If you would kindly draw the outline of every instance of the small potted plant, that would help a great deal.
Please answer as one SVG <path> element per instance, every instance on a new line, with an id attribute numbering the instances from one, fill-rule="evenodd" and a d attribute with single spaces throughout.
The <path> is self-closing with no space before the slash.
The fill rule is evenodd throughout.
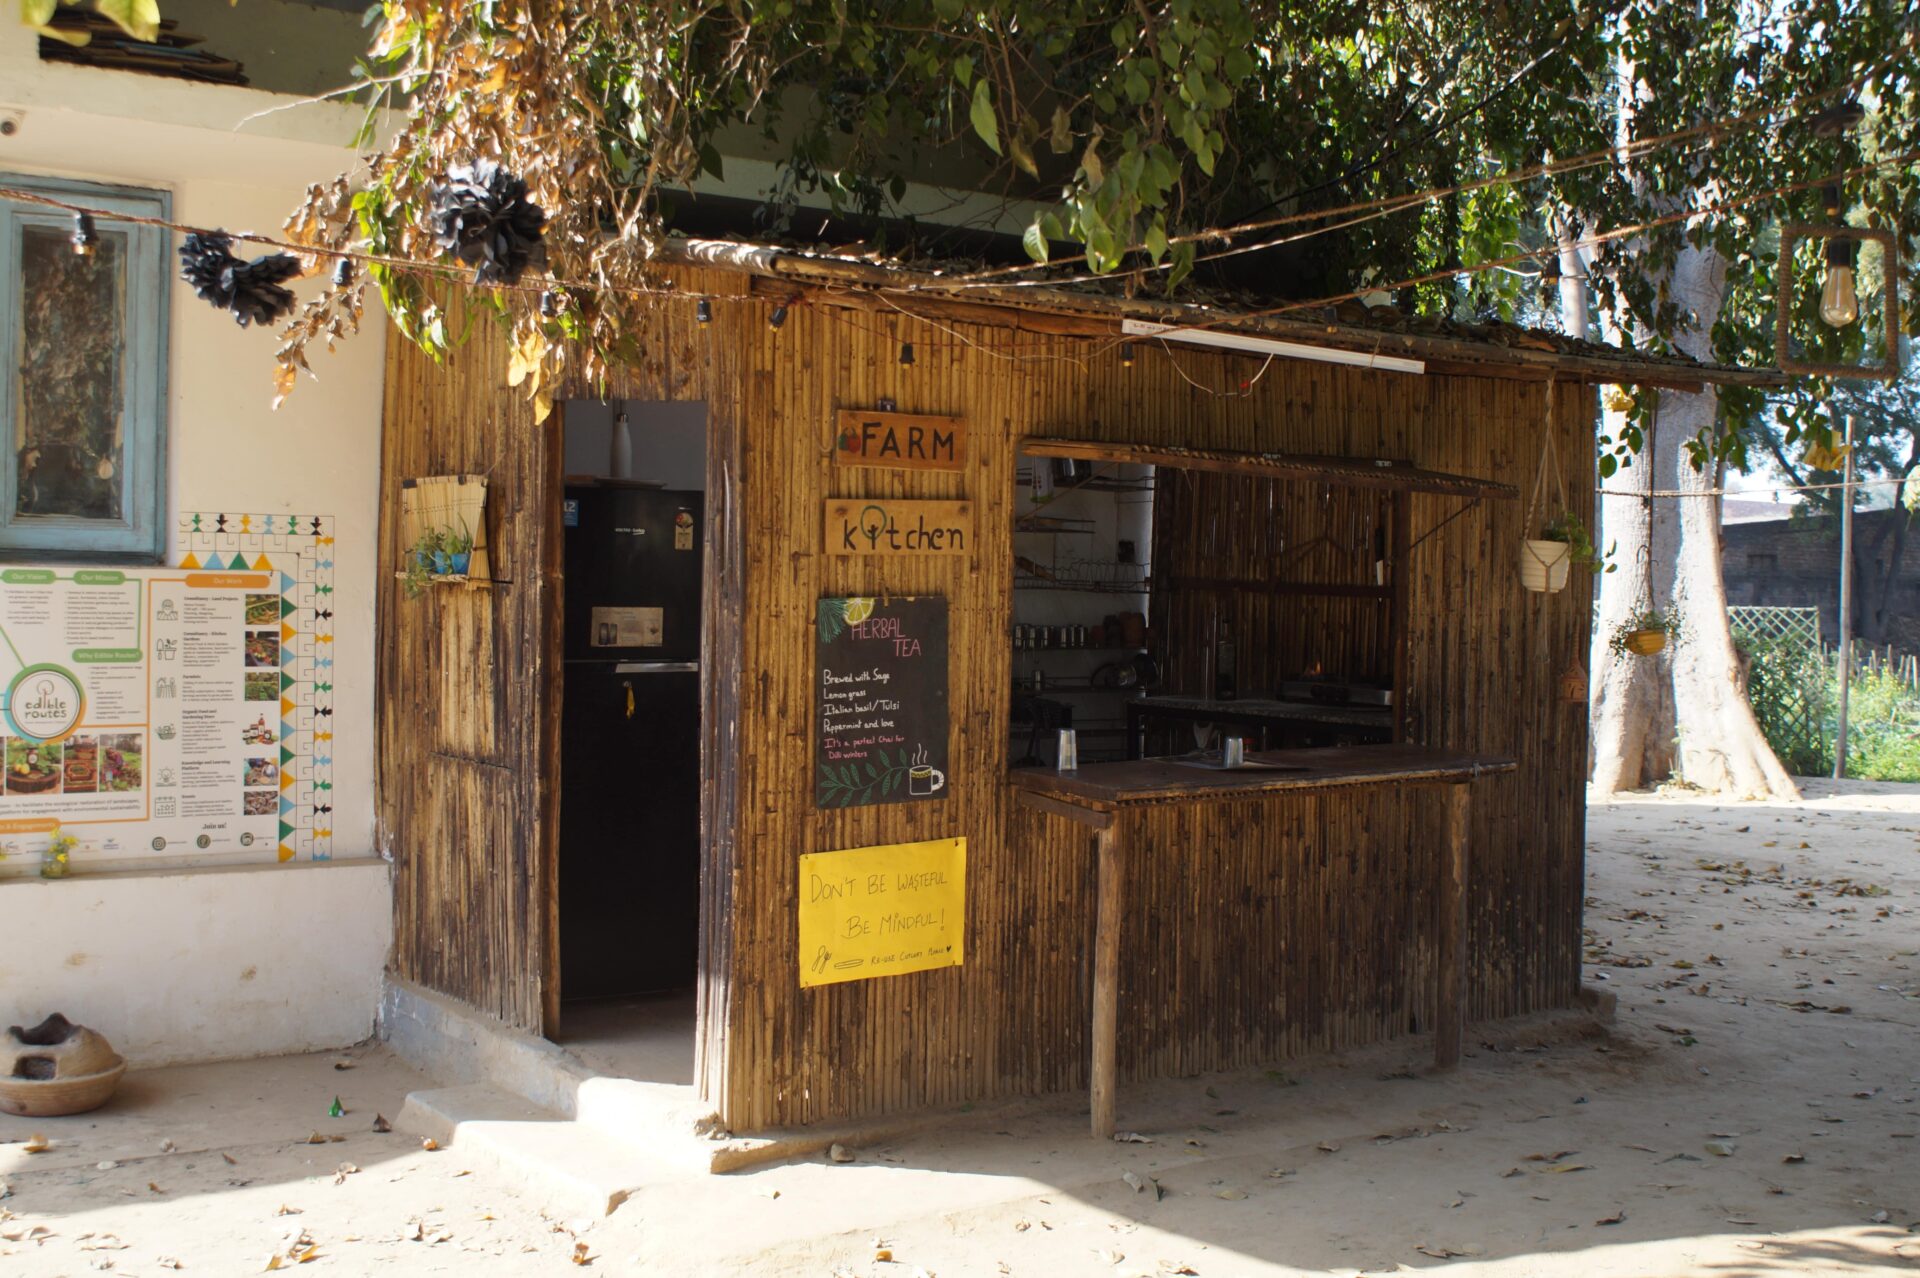
<path id="1" fill-rule="evenodd" d="M 1564 510 L 1546 524 L 1537 538 L 1523 540 L 1520 558 L 1520 582 L 1526 590 L 1543 593 L 1556 593 L 1566 586 L 1572 564 L 1581 564 L 1596 572 L 1602 570 L 1602 557 L 1593 545 L 1584 524 L 1576 513 Z"/>
<path id="2" fill-rule="evenodd" d="M 455 575 L 464 576 L 469 572 L 473 542 L 471 530 L 463 521 L 459 530 L 448 529 L 443 534 L 443 541 L 451 572 Z"/>
<path id="3" fill-rule="evenodd" d="M 1617 628 L 1609 640 L 1609 649 L 1617 655 L 1653 656 L 1661 652 L 1672 642 L 1678 643 L 1682 636 L 1678 614 L 1649 605 L 1637 610 Z"/>
<path id="4" fill-rule="evenodd" d="M 408 552 L 403 577 L 406 596 L 410 599 L 418 598 L 424 591 L 435 569 L 434 565 L 436 554 L 444 558 L 445 552 L 441 549 L 442 535 L 438 530 L 423 531 Z"/>

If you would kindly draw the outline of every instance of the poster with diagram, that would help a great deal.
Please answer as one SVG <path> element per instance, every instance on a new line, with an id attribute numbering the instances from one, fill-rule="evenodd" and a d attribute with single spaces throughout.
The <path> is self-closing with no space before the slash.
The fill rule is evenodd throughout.
<path id="1" fill-rule="evenodd" d="M 333 534 L 331 517 L 215 513 L 181 517 L 175 566 L 158 568 L 12 567 L 0 569 L 0 844 L 9 855 L 0 870 L 21 872 L 55 826 L 79 839 L 73 864 L 230 855 L 237 859 L 322 860 L 331 857 Z"/>

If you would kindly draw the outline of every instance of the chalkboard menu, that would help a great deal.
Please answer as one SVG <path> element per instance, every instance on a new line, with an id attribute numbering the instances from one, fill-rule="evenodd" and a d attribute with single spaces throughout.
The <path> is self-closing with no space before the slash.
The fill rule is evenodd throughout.
<path id="1" fill-rule="evenodd" d="M 947 601 L 943 598 L 822 598 L 817 613 L 816 803 L 823 808 L 942 800 L 949 794 Z"/>

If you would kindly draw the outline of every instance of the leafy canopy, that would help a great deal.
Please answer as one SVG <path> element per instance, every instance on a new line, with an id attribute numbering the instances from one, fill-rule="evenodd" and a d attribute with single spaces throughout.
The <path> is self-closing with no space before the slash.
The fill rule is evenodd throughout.
<path id="1" fill-rule="evenodd" d="M 1885 3 L 1815 0 L 1788 6 L 1737 0 L 1491 0 L 1487 4 L 1329 0 L 901 0 L 861 6 L 842 0 L 582 0 L 559 6 L 516 0 L 385 0 L 364 70 L 373 102 L 406 105 L 409 121 L 361 187 L 317 186 L 289 227 L 307 243 L 431 260 L 423 213 L 434 176 L 475 155 L 493 155 L 527 179 L 532 198 L 550 212 L 550 265 L 566 296 L 543 317 L 536 292 L 497 292 L 490 303 L 516 324 L 516 375 L 539 399 L 569 358 L 591 379 L 630 355 L 648 298 L 634 294 L 662 240 L 669 195 L 723 170 L 722 144 L 748 125 L 780 158 L 785 196 L 874 217 L 896 211 L 909 180 L 965 184 L 1038 206 L 1022 240 L 1031 259 L 1173 291 L 1195 272 L 1305 299 L 1536 253 L 1546 263 L 1553 226 L 1576 237 L 1725 201 L 1745 200 L 1725 212 L 1593 246 L 1586 274 L 1597 301 L 1637 341 L 1661 346 L 1698 324 L 1723 359 L 1770 362 L 1773 270 L 1766 230 L 1779 220 L 1818 220 L 1815 192 L 1749 197 L 1920 148 L 1912 15 Z M 1756 111 L 1759 120 L 1636 156 L 1465 192 L 1244 256 L 1214 256 L 1300 233 L 1303 224 L 1218 236 L 1213 229 L 1448 187 Z M 1397 289 L 1401 304 L 1429 311 L 1509 316 L 1536 304 L 1536 271 L 1521 265 Z M 1920 228 L 1920 184 L 1912 164 L 1875 169 L 1847 188 L 1853 218 L 1913 237 Z M 1681 244 L 1712 247 L 1729 263 L 1730 297 L 1720 316 L 1689 316 L 1662 285 Z M 413 273 L 373 271 L 394 320 L 430 349 L 445 346 L 462 327 Z M 327 291 L 292 323 L 281 356 L 286 387 L 309 341 L 350 332 L 356 285 Z M 1829 105 L 1856 79 L 1870 114 L 1851 137 L 1821 140 L 1777 113 L 1788 104 Z M 1819 342 L 1818 357 L 1862 347 L 1862 327 Z M 1728 399 L 1730 412 L 1752 414 L 1759 401 Z"/>

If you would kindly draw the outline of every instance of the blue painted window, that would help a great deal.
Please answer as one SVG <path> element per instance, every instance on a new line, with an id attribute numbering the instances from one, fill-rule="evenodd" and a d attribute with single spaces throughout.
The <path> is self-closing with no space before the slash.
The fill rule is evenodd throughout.
<path id="1" fill-rule="evenodd" d="M 6 352 L 5 374 L 0 377 L 0 422 L 6 423 L 5 448 L 0 450 L 0 559 L 160 561 L 163 555 L 169 234 L 165 229 L 98 217 L 93 253 L 74 252 L 74 217 L 58 209 L 0 198 L 0 349 Z M 170 203 L 164 192 L 0 173 L 0 185 L 119 213 L 166 219 Z"/>

